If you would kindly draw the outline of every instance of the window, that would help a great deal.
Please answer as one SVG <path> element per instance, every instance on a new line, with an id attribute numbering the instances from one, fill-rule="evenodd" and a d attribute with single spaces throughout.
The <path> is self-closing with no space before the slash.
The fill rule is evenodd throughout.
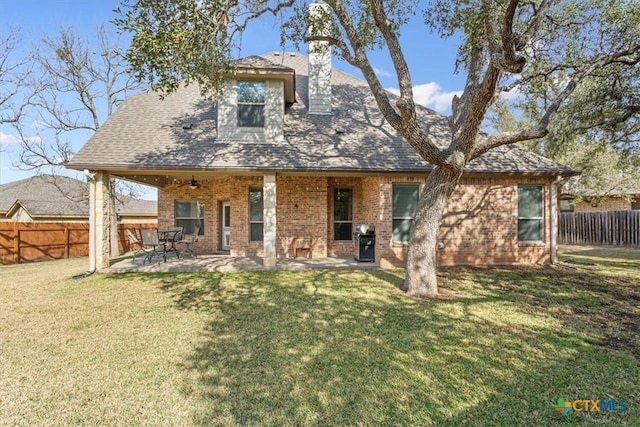
<path id="1" fill-rule="evenodd" d="M 640 210 L 640 198 L 635 198 L 631 203 L 631 209 L 634 210 Z"/>
<path id="2" fill-rule="evenodd" d="M 334 204 L 333 208 L 334 212 L 334 240 L 352 240 L 353 219 L 352 212 L 352 189 L 340 189 L 336 188 L 334 191 Z"/>
<path id="3" fill-rule="evenodd" d="M 264 127 L 265 120 L 264 113 L 265 105 L 266 83 L 257 81 L 239 81 L 237 92 L 237 115 L 238 121 L 237 123 L 239 127 Z"/>
<path id="4" fill-rule="evenodd" d="M 177 200 L 175 203 L 175 225 L 178 226 L 183 227 L 184 234 L 193 234 L 195 227 L 200 227 L 198 235 L 204 235 L 204 202 L 197 200 Z"/>
<path id="5" fill-rule="evenodd" d="M 543 187 L 535 185 L 518 186 L 518 241 L 523 242 L 539 242 L 543 240 Z"/>
<path id="6" fill-rule="evenodd" d="M 250 188 L 249 198 L 250 218 L 249 217 L 250 233 L 249 240 L 257 242 L 263 241 L 263 190 L 260 188 Z"/>
<path id="7" fill-rule="evenodd" d="M 572 204 L 570 200 L 560 200 L 559 204 L 560 210 L 560 212 L 573 212 L 574 210 L 573 204 Z"/>
<path id="8" fill-rule="evenodd" d="M 395 243 L 408 243 L 409 239 L 409 235 L 413 219 L 417 207 L 419 192 L 419 184 L 394 184 L 393 189 L 392 210 L 393 234 L 392 241 Z"/>

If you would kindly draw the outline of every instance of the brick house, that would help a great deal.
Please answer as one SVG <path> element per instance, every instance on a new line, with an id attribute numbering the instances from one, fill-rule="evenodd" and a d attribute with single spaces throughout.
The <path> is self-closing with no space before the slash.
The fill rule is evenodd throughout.
<path id="1" fill-rule="evenodd" d="M 95 173 L 96 223 L 96 253 L 98 267 L 109 265 L 100 243 L 106 234 L 101 228 L 100 208 L 110 175 L 158 187 L 158 226 L 182 226 L 189 232 L 200 226 L 199 252 L 263 257 L 265 266 L 273 266 L 279 258 L 299 256 L 324 257 L 353 256 L 354 248 L 353 232 L 358 223 L 375 224 L 375 261 L 382 267 L 403 265 L 406 254 L 409 229 L 419 192 L 432 168 L 385 122 L 365 81 L 332 68 L 329 54 L 268 53 L 235 61 L 236 72 L 227 82 L 216 100 L 204 99 L 195 85 L 185 86 L 161 100 L 155 92 L 144 93 L 129 97 L 77 154 L 68 167 Z M 443 218 L 438 255 L 440 264 L 507 264 L 552 262 L 554 254 L 557 195 L 555 186 L 560 177 L 575 174 L 570 169 L 515 146 L 496 148 L 470 163 Z M 449 130 L 446 117 L 422 107 L 418 112 L 422 125 L 445 145 L 449 141 Z"/>

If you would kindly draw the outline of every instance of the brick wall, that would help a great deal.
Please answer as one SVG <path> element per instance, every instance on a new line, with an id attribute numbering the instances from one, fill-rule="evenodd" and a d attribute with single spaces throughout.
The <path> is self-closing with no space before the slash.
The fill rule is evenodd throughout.
<path id="1" fill-rule="evenodd" d="M 438 251 L 438 261 L 440 265 L 472 264 L 548 263 L 550 259 L 550 229 L 549 180 L 542 178 L 515 178 L 506 176 L 490 178 L 464 178 L 456 190 L 446 211 L 440 231 L 439 241 L 444 243 L 444 249 Z M 392 183 L 414 182 L 424 186 L 425 176 L 410 177 L 385 175 L 364 177 L 321 177 L 277 176 L 277 257 L 290 257 L 308 254 L 307 246 L 312 257 L 341 256 L 352 256 L 355 252 L 352 241 L 333 241 L 333 188 L 351 188 L 353 192 L 353 224 L 371 223 L 376 225 L 376 261 L 383 267 L 402 266 L 406 258 L 407 246 L 392 242 Z M 203 200 L 205 204 L 205 234 L 195 248 L 201 253 L 217 253 L 221 251 L 220 230 L 222 202 L 229 201 L 231 205 L 231 256 L 262 256 L 262 242 L 249 242 L 249 187 L 262 187 L 262 176 L 250 177 L 232 177 L 204 180 L 200 189 L 193 190 L 186 186 L 172 185 L 158 192 L 158 226 L 162 228 L 174 225 L 174 200 Z M 544 184 L 545 218 L 545 239 L 543 243 L 517 243 L 517 188 L 519 184 Z"/>
<path id="2" fill-rule="evenodd" d="M 422 190 L 426 177 L 404 176 L 391 176 L 387 175 L 379 178 L 377 186 L 378 186 L 379 201 L 377 207 L 378 211 L 376 215 L 376 246 L 375 250 L 376 262 L 385 268 L 405 265 L 407 245 L 397 244 L 392 242 L 393 227 L 392 226 L 392 207 L 393 183 L 419 183 Z"/>
<path id="3" fill-rule="evenodd" d="M 262 176 L 253 177 L 230 177 L 218 179 L 201 180 L 202 187 L 195 189 L 190 189 L 188 185 L 182 186 L 174 184 L 158 191 L 158 225 L 160 229 L 175 225 L 174 200 L 202 200 L 205 204 L 204 234 L 194 248 L 201 253 L 222 253 L 220 234 L 221 222 L 222 202 L 229 201 L 231 206 L 231 249 L 230 254 L 234 256 L 262 256 L 262 242 L 249 242 L 249 187 L 262 187 Z"/>
<path id="4" fill-rule="evenodd" d="M 506 177 L 495 178 L 463 178 L 457 188 L 445 212 L 439 233 L 439 242 L 444 243 L 445 247 L 437 252 L 439 265 L 476 264 L 548 263 L 550 259 L 550 224 L 549 181 L 542 179 L 517 179 Z M 379 220 L 377 225 L 376 260 L 383 267 L 402 266 L 406 259 L 407 245 L 392 243 L 392 183 L 419 182 L 422 188 L 426 179 L 421 177 L 385 176 L 380 179 L 380 205 Z M 544 184 L 544 220 L 545 232 L 544 243 L 518 243 L 517 238 L 517 186 L 524 184 Z"/>
<path id="5" fill-rule="evenodd" d="M 195 247 L 198 252 L 207 253 L 222 253 L 220 235 L 222 202 L 230 201 L 231 217 L 230 256 L 263 256 L 263 242 L 249 242 L 249 187 L 263 187 L 262 176 L 255 177 L 233 177 L 203 180 L 201 188 L 193 190 L 186 186 L 171 185 L 158 191 L 158 228 L 173 226 L 175 222 L 174 200 L 202 200 L 205 204 L 205 233 Z M 296 246 L 305 247 L 309 239 L 312 257 L 327 257 L 327 179 L 323 177 L 289 177 L 277 176 L 277 226 L 278 256 L 292 257 Z"/>
<path id="6" fill-rule="evenodd" d="M 313 257 L 327 257 L 327 204 L 328 194 L 326 177 L 306 177 L 278 176 L 276 181 L 277 187 L 277 223 L 278 257 L 293 257 L 297 255 L 309 255 Z M 310 250 L 310 255 L 306 248 Z"/>

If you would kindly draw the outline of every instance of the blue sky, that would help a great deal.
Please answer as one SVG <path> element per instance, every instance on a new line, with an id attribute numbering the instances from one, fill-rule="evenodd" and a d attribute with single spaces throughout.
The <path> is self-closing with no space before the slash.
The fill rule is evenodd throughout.
<path id="1" fill-rule="evenodd" d="M 94 36 L 96 27 L 100 24 L 108 25 L 114 17 L 113 10 L 120 2 L 116 0 L 0 0 L 0 31 L 4 34 L 12 28 L 20 28 L 22 53 L 26 53 L 46 35 L 54 36 L 61 27 L 69 28 L 76 34 L 90 40 Z M 455 60 L 457 45 L 453 40 L 441 40 L 435 35 L 431 34 L 418 14 L 406 27 L 401 29 L 401 39 L 404 51 L 412 73 L 416 102 L 448 114 L 452 96 L 463 88 L 463 76 L 454 74 Z M 271 21 L 256 22 L 243 36 L 241 49 L 237 56 L 257 54 L 280 49 L 278 29 Z M 11 165 L 17 161 L 17 149 L 9 127 L 3 126 L 0 130 L 0 184 L 26 178 L 35 172 L 18 171 Z M 385 52 L 377 51 L 370 54 L 370 59 L 385 87 L 392 89 L 398 87 L 389 57 Z M 335 67 L 356 75 L 360 73 L 347 64 L 334 60 Z M 72 141 L 76 150 L 86 141 L 86 137 L 77 137 Z"/>

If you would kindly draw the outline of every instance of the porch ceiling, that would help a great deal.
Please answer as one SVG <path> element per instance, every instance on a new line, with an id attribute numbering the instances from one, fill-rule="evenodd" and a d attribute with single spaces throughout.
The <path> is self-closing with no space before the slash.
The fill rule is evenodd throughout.
<path id="1" fill-rule="evenodd" d="M 357 177 L 385 175 L 385 173 L 375 173 L 360 171 L 300 171 L 236 170 L 230 171 L 212 170 L 172 171 L 107 171 L 112 176 L 130 181 L 159 188 L 163 188 L 169 185 L 175 184 L 179 185 L 188 183 L 192 178 L 200 182 L 206 183 L 210 180 L 223 178 L 233 176 L 260 176 L 265 175 L 292 176 L 310 176 L 341 177 Z M 427 172 L 419 173 L 413 172 L 413 176 L 427 175 Z"/>

